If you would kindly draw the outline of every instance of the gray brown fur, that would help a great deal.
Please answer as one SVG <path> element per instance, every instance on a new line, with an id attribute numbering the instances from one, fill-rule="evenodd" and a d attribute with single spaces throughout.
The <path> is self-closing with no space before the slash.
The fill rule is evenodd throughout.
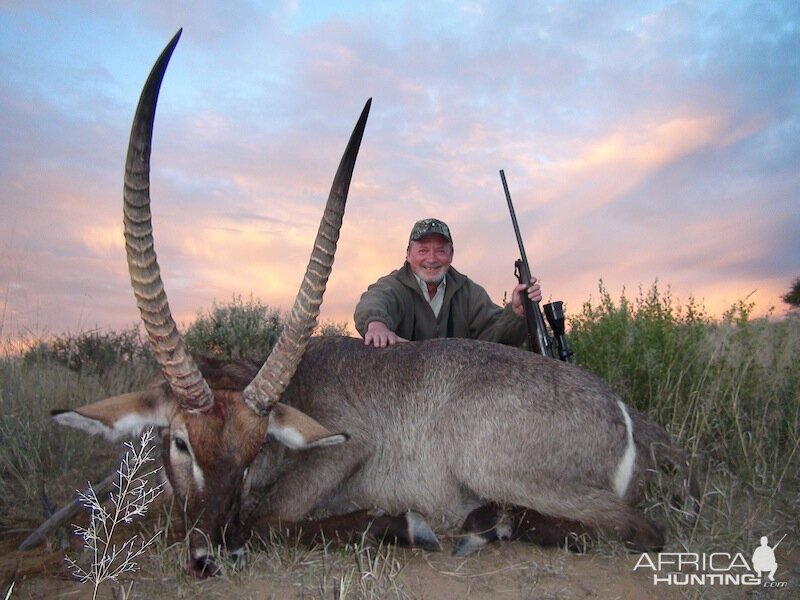
<path id="1" fill-rule="evenodd" d="M 345 444 L 296 452 L 270 441 L 250 467 L 250 498 L 277 519 L 296 521 L 319 512 L 339 513 L 376 508 L 395 513 L 411 509 L 423 513 L 434 525 L 459 526 L 473 509 L 487 502 L 525 507 L 554 518 L 571 520 L 620 538 L 637 548 L 658 545 L 657 528 L 633 508 L 655 470 L 668 464 L 678 470 L 678 496 L 697 495 L 684 453 L 664 429 L 629 406 L 637 452 L 633 477 L 623 499 L 614 494 L 611 478 L 625 450 L 627 434 L 618 396 L 597 377 L 577 367 L 493 343 L 459 339 L 434 340 L 376 350 L 353 338 L 314 338 L 281 401 L 302 410 L 332 431 L 346 432 L 351 438 Z"/>

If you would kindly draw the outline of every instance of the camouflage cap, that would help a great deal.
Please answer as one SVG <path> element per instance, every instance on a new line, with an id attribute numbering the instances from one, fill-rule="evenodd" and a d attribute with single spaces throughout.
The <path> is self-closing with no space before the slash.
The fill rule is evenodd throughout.
<path id="1" fill-rule="evenodd" d="M 409 242 L 416 241 L 430 234 L 437 234 L 443 236 L 452 244 L 452 239 L 449 228 L 444 222 L 433 218 L 428 218 L 416 222 L 411 231 Z"/>

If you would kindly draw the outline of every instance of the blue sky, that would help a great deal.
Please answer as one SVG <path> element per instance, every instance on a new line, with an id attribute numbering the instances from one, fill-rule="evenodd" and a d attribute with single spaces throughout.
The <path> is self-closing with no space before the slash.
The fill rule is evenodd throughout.
<path id="1" fill-rule="evenodd" d="M 348 322 L 360 293 L 379 276 L 401 265 L 412 222 L 433 215 L 448 222 L 455 238 L 455 267 L 485 286 L 496 302 L 512 287 L 516 248 L 497 172 L 507 174 L 534 273 L 542 276 L 546 297 L 565 300 L 570 312 L 596 296 L 599 278 L 614 295 L 649 287 L 656 279 L 681 301 L 695 296 L 715 315 L 752 292 L 758 311 L 785 310 L 779 298 L 800 273 L 800 7 L 796 2 L 295 2 L 1 2 L 0 15 L 0 335 L 26 331 L 40 334 L 126 326 L 138 319 L 127 277 L 121 231 L 122 168 L 130 123 L 140 88 L 157 54 L 180 26 L 185 30 L 162 86 L 153 153 L 153 206 L 157 248 L 170 301 L 179 321 L 189 322 L 197 311 L 239 293 L 288 309 L 302 275 L 330 182 L 352 126 L 367 97 L 375 98 L 352 187 L 336 263 L 323 307 L 323 319 Z"/>

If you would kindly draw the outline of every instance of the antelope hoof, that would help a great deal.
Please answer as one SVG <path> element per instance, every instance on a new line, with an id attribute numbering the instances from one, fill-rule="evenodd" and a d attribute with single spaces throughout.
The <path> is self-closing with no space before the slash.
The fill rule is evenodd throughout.
<path id="1" fill-rule="evenodd" d="M 487 544 L 489 540 L 478 534 L 467 534 L 460 537 L 452 549 L 451 556 L 456 557 L 465 557 L 470 555 L 477 551 Z"/>
<path id="2" fill-rule="evenodd" d="M 408 531 L 408 537 L 413 547 L 420 548 L 429 551 L 441 551 L 442 548 L 437 537 L 422 515 L 413 511 L 408 511 L 405 515 Z"/>

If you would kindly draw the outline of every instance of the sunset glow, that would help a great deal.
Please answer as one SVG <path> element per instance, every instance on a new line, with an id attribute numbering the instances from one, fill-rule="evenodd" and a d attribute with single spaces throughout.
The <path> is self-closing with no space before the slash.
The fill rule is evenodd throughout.
<path id="1" fill-rule="evenodd" d="M 0 10 L 0 178 L 0 336 L 127 327 L 138 320 L 126 270 L 121 221 L 122 173 L 130 123 L 141 86 L 156 56 L 178 28 L 185 28 L 163 84 L 154 138 L 152 194 L 156 247 L 175 316 L 181 323 L 237 293 L 288 311 L 303 274 L 330 183 L 353 124 L 367 98 L 375 99 L 355 172 L 336 260 L 321 318 L 350 324 L 358 297 L 372 281 L 402 264 L 409 231 L 417 219 L 435 216 L 449 223 L 455 242 L 454 266 L 483 285 L 498 303 L 514 285 L 513 265 L 517 252 L 497 172 L 507 173 L 533 270 L 542 277 L 545 299 L 563 299 L 573 313 L 597 293 L 600 278 L 613 296 L 634 296 L 657 280 L 681 303 L 693 297 L 717 317 L 739 299 L 754 301 L 757 314 L 786 311 L 780 299 L 800 271 L 800 5 L 796 2 L 508 2 L 350 3 L 297 1 L 242 6 L 210 2 L 184 3 L 5 3 Z"/>

